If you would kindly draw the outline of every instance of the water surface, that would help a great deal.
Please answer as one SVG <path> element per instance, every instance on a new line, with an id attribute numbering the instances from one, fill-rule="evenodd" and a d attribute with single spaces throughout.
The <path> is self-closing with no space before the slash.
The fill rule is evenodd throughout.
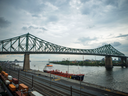
<path id="1" fill-rule="evenodd" d="M 54 69 L 58 69 L 63 72 L 64 72 L 68 71 L 69 68 L 69 74 L 70 73 L 78 74 L 80 73 L 85 74 L 85 76 L 83 82 L 87 82 L 98 85 L 110 88 L 117 90 L 123 91 L 128 93 L 128 68 L 115 67 L 114 67 L 112 71 L 106 71 L 105 67 L 101 66 L 103 67 L 91 66 L 80 66 L 76 65 L 78 66 L 71 65 L 73 66 L 62 65 L 56 64 L 52 64 L 54 67 Z M 44 66 L 49 62 L 30 62 L 30 67 L 31 69 L 43 71 Z M 23 63 L 17 63 L 21 66 L 23 66 Z"/>

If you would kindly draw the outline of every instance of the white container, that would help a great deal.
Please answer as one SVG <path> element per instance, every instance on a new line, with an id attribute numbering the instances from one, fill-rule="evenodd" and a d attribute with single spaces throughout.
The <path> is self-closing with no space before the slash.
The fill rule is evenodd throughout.
<path id="1" fill-rule="evenodd" d="M 12 83 L 14 86 L 16 85 L 12 82 Z"/>
<path id="2" fill-rule="evenodd" d="M 18 84 L 14 84 L 12 81 L 12 83 L 17 89 L 19 85 Z"/>
<path id="3" fill-rule="evenodd" d="M 13 85 L 16 86 L 17 89 L 19 86 L 18 84 Z"/>
<path id="4" fill-rule="evenodd" d="M 7 85 L 11 83 L 10 82 L 9 80 L 5 80 L 5 84 Z"/>
<path id="5" fill-rule="evenodd" d="M 30 94 L 30 96 L 45 96 L 36 91 L 32 91 Z"/>
<path id="6" fill-rule="evenodd" d="M 12 80 L 12 76 L 10 75 L 8 75 L 8 80 Z"/>

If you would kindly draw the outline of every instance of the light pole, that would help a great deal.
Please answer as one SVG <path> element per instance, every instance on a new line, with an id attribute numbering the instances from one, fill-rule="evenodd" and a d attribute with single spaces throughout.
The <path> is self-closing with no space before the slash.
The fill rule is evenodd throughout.
<path id="1" fill-rule="evenodd" d="M 67 58 L 68 64 L 68 75 L 69 73 L 69 68 L 70 62 L 70 58 Z"/>

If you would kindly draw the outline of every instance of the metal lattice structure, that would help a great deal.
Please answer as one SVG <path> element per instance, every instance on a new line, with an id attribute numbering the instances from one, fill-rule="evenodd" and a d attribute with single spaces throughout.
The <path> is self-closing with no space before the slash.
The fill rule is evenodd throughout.
<path id="1" fill-rule="evenodd" d="M 112 46 L 110 44 L 106 45 L 103 46 L 98 48 L 92 49 L 78 49 L 65 47 L 51 43 L 41 39 L 28 33 L 26 34 L 12 38 L 0 41 L 0 54 L 27 54 L 25 53 L 32 54 L 72 54 L 89 55 L 95 55 L 106 56 L 121 57 L 125 57 L 125 55 L 117 50 Z"/>

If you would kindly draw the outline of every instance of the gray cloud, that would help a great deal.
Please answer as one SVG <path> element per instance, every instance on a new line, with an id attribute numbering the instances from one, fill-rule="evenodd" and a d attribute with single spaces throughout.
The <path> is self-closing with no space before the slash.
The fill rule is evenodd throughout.
<path id="1" fill-rule="evenodd" d="M 21 10 L 19 9 L 25 10 L 33 14 L 37 13 L 35 14 L 37 14 L 41 12 L 43 14 L 42 12 L 50 12 L 52 9 L 52 7 L 45 3 L 49 3 L 55 6 L 59 9 L 58 12 L 65 13 L 69 13 L 70 5 L 69 4 L 70 0 L 41 0 L 43 1 L 39 0 L 30 0 L 32 1 L 26 0 L 20 0 L 22 1 L 13 0 L 9 1 L 11 0 L 3 0 L 2 2 L 1 0 L 1 5 L 5 5 L 5 4 L 13 7 L 19 10 Z"/>
<path id="2" fill-rule="evenodd" d="M 47 31 L 47 29 L 46 29 L 42 27 L 43 28 L 39 28 L 45 31 Z"/>
<path id="3" fill-rule="evenodd" d="M 11 22 L 10 22 L 6 20 L 2 17 L 0 17 L 0 26 L 1 28 L 8 27 L 9 26 Z"/>
<path id="4" fill-rule="evenodd" d="M 101 46 L 108 45 L 106 44 L 111 44 L 111 45 L 116 47 L 121 45 L 121 43 L 120 42 L 116 42 L 110 43 L 103 42 Z"/>
<path id="5" fill-rule="evenodd" d="M 27 30 L 29 28 L 25 27 L 22 27 L 23 30 Z"/>
<path id="6" fill-rule="evenodd" d="M 103 46 L 108 44 L 109 43 L 104 42 L 100 45 Z"/>
<path id="7" fill-rule="evenodd" d="M 91 0 L 79 0 L 83 3 L 85 3 L 89 1 Z"/>
<path id="8" fill-rule="evenodd" d="M 99 46 L 103 43 L 101 42 L 112 42 L 114 43 L 110 43 L 114 46 L 119 46 L 116 48 L 121 48 L 123 46 L 124 42 L 128 42 L 127 41 L 126 37 L 128 37 L 127 31 L 128 19 L 128 0 L 96 0 L 98 1 L 90 0 L 38 0 L 19 0 L 21 1 L 13 0 L 1 0 L 0 3 L 0 17 L 4 17 L 2 20 L 6 22 L 6 27 L 7 25 L 8 27 L 10 23 L 7 23 L 7 22 L 11 21 L 11 26 L 12 27 L 6 28 L 1 28 L 1 24 L 0 22 L 1 34 L 0 32 L 1 39 L 8 38 L 13 37 L 11 36 L 25 34 L 24 32 L 31 30 L 31 34 L 41 37 L 45 38 L 48 41 L 52 39 L 53 42 L 57 42 L 57 44 L 74 47 L 75 46 L 71 43 L 73 42 L 74 38 L 80 38 L 74 43 L 79 43 L 77 47 L 83 47 L 82 44 L 85 46 L 90 46 L 90 48 L 93 46 Z M 102 38 L 99 36 L 104 36 L 104 40 L 99 41 L 98 38 Z M 122 41 L 118 41 L 120 37 L 125 37 Z M 95 44 L 91 44 L 96 40 L 97 45 Z M 113 33 L 111 37 L 107 35 L 111 33 Z M 97 38 L 91 38 L 91 36 L 96 36 Z M 120 28 L 124 28 L 123 32 L 119 31 L 123 29 Z M 117 36 L 112 39 L 111 38 L 112 36 L 116 36 Z M 126 52 L 128 52 L 127 49 L 128 47 L 124 47 L 126 48 Z M 116 34 L 124 34 L 118 36 Z M 124 51 L 123 47 L 122 50 Z M 36 33 L 41 33 L 39 34 Z M 65 33 L 63 34 L 60 33 Z M 59 42 L 58 40 L 59 37 Z"/>
<path id="9" fill-rule="evenodd" d="M 87 28 L 88 29 L 94 28 L 96 26 L 94 25 L 88 25 Z"/>
<path id="10" fill-rule="evenodd" d="M 114 42 L 110 44 L 113 46 L 120 46 L 122 44 L 119 42 Z"/>
<path id="11" fill-rule="evenodd" d="M 26 30 L 35 29 L 41 29 L 45 31 L 47 31 L 47 29 L 43 27 L 38 27 L 30 26 L 28 27 L 22 27 L 22 30 Z"/>
<path id="12" fill-rule="evenodd" d="M 124 44 L 120 45 L 122 46 L 115 47 L 116 49 L 123 53 L 127 56 L 128 56 L 128 43 Z"/>
<path id="13" fill-rule="evenodd" d="M 14 7 L 16 9 L 21 10 L 19 9 L 25 10 L 31 13 L 38 13 L 42 11 L 45 7 L 46 5 L 44 3 L 40 3 L 40 1 L 36 0 L 37 1 L 33 0 L 31 2 L 28 0 L 20 0 L 22 1 L 13 0 L 9 1 L 11 0 L 4 0 L 0 2 L 2 3 L 0 4 L 5 4 L 5 5 Z"/>
<path id="14" fill-rule="evenodd" d="M 47 21 L 50 22 L 55 22 L 59 20 L 59 18 L 57 16 L 53 15 L 51 17 L 50 15 Z"/>
<path id="15" fill-rule="evenodd" d="M 84 6 L 81 10 L 82 14 L 88 15 L 88 13 L 89 15 L 91 11 L 90 7 L 86 6 Z"/>
<path id="16" fill-rule="evenodd" d="M 101 4 L 99 7 L 99 4 L 95 2 L 93 2 L 90 0 L 84 0 L 86 1 L 82 1 L 80 2 L 84 2 L 83 5 L 80 10 L 82 11 L 80 12 L 84 15 L 90 15 L 92 13 L 96 15 L 97 13 L 98 15 L 98 12 L 96 12 L 96 8 L 98 11 L 101 6 Z M 90 3 L 89 4 L 89 2 L 90 2 Z"/>
<path id="17" fill-rule="evenodd" d="M 69 0 L 45 0 L 47 1 L 51 2 L 50 3 L 58 8 L 57 12 L 59 12 L 63 14 L 69 14 L 70 12 L 70 7 L 71 7 L 69 3 L 71 1 Z"/>
<path id="18" fill-rule="evenodd" d="M 77 40 L 79 41 L 75 43 L 80 43 L 84 45 L 87 44 L 92 41 L 97 40 L 96 36 L 95 38 L 86 37 L 82 37 Z"/>
<path id="19" fill-rule="evenodd" d="M 127 37 L 128 35 L 128 34 L 124 34 L 126 35 L 120 35 L 116 37 Z"/>
<path id="20" fill-rule="evenodd" d="M 30 26 L 29 25 L 28 29 L 40 29 L 38 27 Z"/>
<path id="21" fill-rule="evenodd" d="M 32 15 L 32 17 L 41 17 L 38 15 Z"/>
<path id="22" fill-rule="evenodd" d="M 98 24 L 105 24 L 110 23 L 114 22 L 113 23 L 117 22 L 122 23 L 128 23 L 128 22 L 125 22 L 128 20 L 127 15 L 128 17 L 128 0 L 124 0 L 120 1 L 116 0 L 98 0 L 97 2 L 93 1 L 93 3 L 91 0 L 89 1 L 84 3 L 80 10 L 82 11 L 80 12 L 84 15 L 89 15 L 90 17 L 95 19 L 95 23 Z"/>
<path id="23" fill-rule="evenodd" d="M 112 5 L 118 7 L 119 3 L 118 0 L 104 0 L 104 4 L 108 5 Z"/>

